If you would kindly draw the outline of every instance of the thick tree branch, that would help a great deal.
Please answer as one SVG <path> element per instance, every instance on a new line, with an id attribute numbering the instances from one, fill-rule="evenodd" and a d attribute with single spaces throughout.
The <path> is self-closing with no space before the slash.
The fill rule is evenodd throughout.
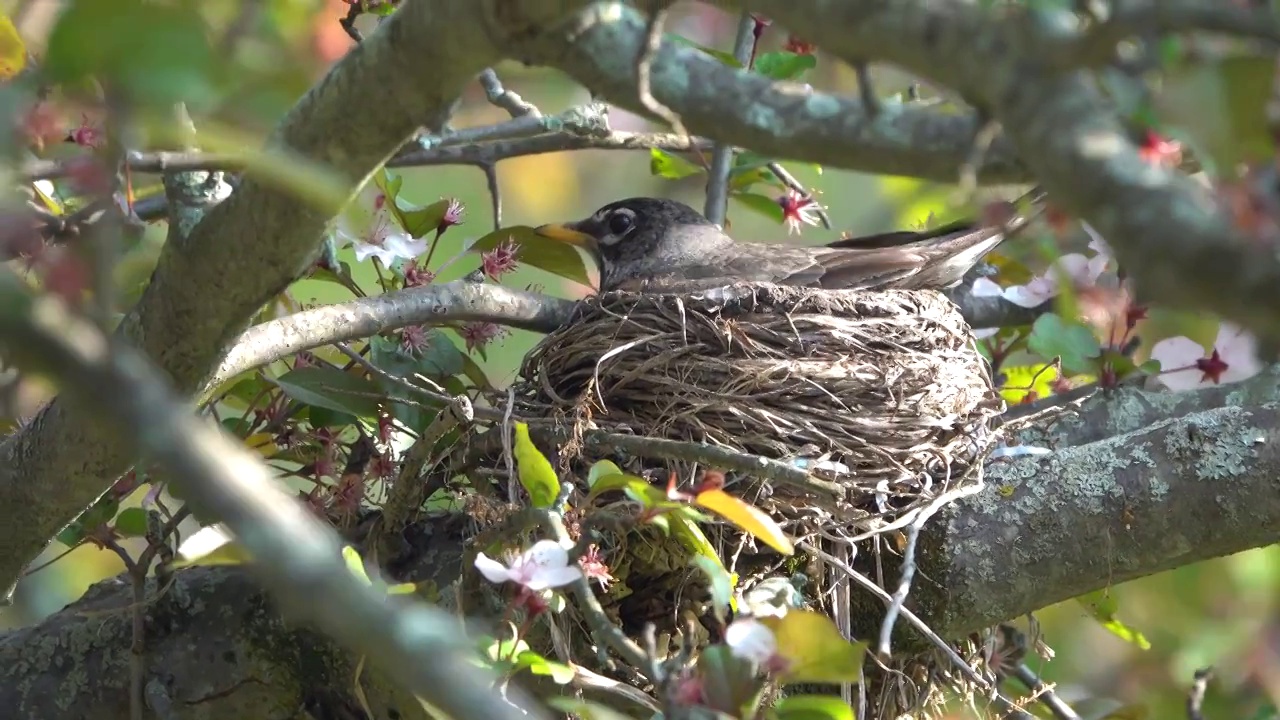
<path id="1" fill-rule="evenodd" d="M 503 40 L 492 35 L 511 27 L 521 32 L 548 26 L 583 3 L 554 0 L 500 3 L 501 17 L 486 17 L 487 3 L 455 0 L 444 2 L 408 2 L 375 33 L 348 54 L 280 123 L 268 145 L 301 154 L 349 179 L 350 192 L 422 126 L 439 128 L 466 83 L 503 56 Z M 120 335 L 153 359 L 180 393 L 197 391 L 254 314 L 307 268 L 318 250 L 318 237 L 330 214 L 270 185 L 248 177 L 228 200 L 209 210 L 184 242 L 166 245 L 146 292 L 120 327 Z M 24 509 L 24 523 L 4 523 L 0 533 L 0 587 L 8 587 L 51 537 L 103 491 L 111 478 L 126 469 L 131 458 L 105 429 L 73 415 L 58 398 L 0 447 L 0 505 Z M 381 108 L 377 113 L 354 113 L 353 108 Z"/>
<path id="2" fill-rule="evenodd" d="M 972 141 L 982 124 L 969 115 L 960 115 L 910 103 L 884 103 L 873 120 L 858 100 L 822 93 L 794 83 L 775 83 L 762 76 L 729 67 L 702 52 L 665 41 L 653 56 L 651 77 L 653 97 L 679 115 L 690 131 L 778 157 L 818 162 L 829 166 L 955 182 L 969 155 Z M 573 76 L 594 92 L 631 111 L 653 116 L 637 97 L 633 62 L 645 40 L 645 16 L 620 2 L 604 2 L 583 11 L 571 33 L 540 36 L 523 45 L 527 59 L 553 66 Z M 976 175 L 983 183 L 1027 182 L 1031 177 L 1003 139 L 994 141 Z"/>

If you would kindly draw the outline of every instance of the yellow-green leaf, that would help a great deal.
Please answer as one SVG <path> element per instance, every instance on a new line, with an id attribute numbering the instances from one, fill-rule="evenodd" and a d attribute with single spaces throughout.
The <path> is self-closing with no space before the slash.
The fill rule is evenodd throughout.
<path id="1" fill-rule="evenodd" d="M 1059 378 L 1059 372 L 1056 366 L 1042 363 L 1033 365 L 1002 368 L 1001 373 L 1004 378 L 1000 391 L 1003 398 L 1010 404 L 1022 403 L 1030 393 L 1033 399 L 1042 399 L 1053 395 L 1053 382 Z"/>
<path id="2" fill-rule="evenodd" d="M 667 514 L 672 530 L 677 540 L 688 550 L 698 556 L 705 557 L 714 562 L 718 568 L 723 570 L 724 566 L 715 549 L 697 523 L 682 513 Z"/>
<path id="3" fill-rule="evenodd" d="M 361 580 L 366 584 L 371 584 L 371 581 L 366 572 L 363 560 L 356 549 L 350 546 L 344 546 L 342 549 L 342 555 L 348 571 Z"/>
<path id="4" fill-rule="evenodd" d="M 26 50 L 25 45 L 16 28 L 7 14 L 0 13 L 0 81 L 8 81 L 22 71 L 26 63 Z"/>
<path id="5" fill-rule="evenodd" d="M 758 619 L 774 633 L 777 643 L 778 653 L 789 662 L 783 676 L 784 683 L 824 683 L 837 684 L 858 682 L 867 647 L 867 643 L 847 641 L 831 619 L 820 613 L 808 610 L 793 609 L 782 617 L 763 617 Z"/>
<path id="6" fill-rule="evenodd" d="M 730 573 L 718 562 L 718 558 L 710 558 L 699 553 L 693 558 L 694 562 L 709 578 L 714 614 L 721 622 L 725 622 L 727 616 L 726 609 L 737 612 L 736 601 L 733 591 L 738 579 L 737 573 Z"/>
<path id="7" fill-rule="evenodd" d="M 702 168 L 676 155 L 651 147 L 650 169 L 651 174 L 669 179 L 681 179 L 695 175 L 701 172 Z"/>
<path id="8" fill-rule="evenodd" d="M 470 248 L 471 252 L 481 253 L 495 248 L 509 241 L 513 242 L 519 249 L 517 257 L 518 261 L 584 285 L 590 285 L 591 281 L 582 255 L 574 246 L 536 234 L 531 226 L 514 226 L 492 232 L 475 241 Z"/>
<path id="9" fill-rule="evenodd" d="M 1106 629 L 1114 635 L 1125 641 L 1135 645 L 1142 650 L 1149 650 L 1151 646 L 1149 642 L 1141 632 L 1126 625 L 1117 617 L 1118 603 L 1107 588 L 1078 597 L 1077 601 Z"/>
<path id="10" fill-rule="evenodd" d="M 602 460 L 593 464 L 588 473 L 588 487 L 593 488 L 600 479 L 606 476 L 613 475 L 623 475 L 622 470 L 614 463 L 608 460 Z"/>
<path id="11" fill-rule="evenodd" d="M 751 534 L 781 553 L 788 556 L 794 554 L 793 544 L 774 520 L 761 510 L 719 489 L 714 489 L 698 493 L 695 500 L 696 504 L 714 512 L 739 528 Z"/>
<path id="12" fill-rule="evenodd" d="M 537 508 L 547 508 L 553 505 L 559 493 L 560 486 L 558 477 L 552 465 L 531 441 L 527 424 L 518 422 L 515 425 L 514 455 L 518 465 L 518 477 L 521 484 L 529 495 L 533 506 Z"/>
<path id="13" fill-rule="evenodd" d="M 176 569 L 194 566 L 223 566 L 247 564 L 253 561 L 252 557 L 245 547 L 233 540 L 219 546 L 210 552 L 195 557 L 185 558 L 176 561 L 170 566 Z"/>
<path id="14" fill-rule="evenodd" d="M 773 710 L 778 720 L 855 720 L 854 710 L 838 697 L 821 695 L 797 695 L 783 698 L 774 706 Z"/>

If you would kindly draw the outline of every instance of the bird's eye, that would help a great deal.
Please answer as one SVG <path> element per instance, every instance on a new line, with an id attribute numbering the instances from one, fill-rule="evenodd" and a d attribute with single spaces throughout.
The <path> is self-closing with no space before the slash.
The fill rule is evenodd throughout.
<path id="1" fill-rule="evenodd" d="M 608 224 L 609 231 L 616 236 L 620 236 L 633 229 L 634 219 L 630 213 L 622 212 L 616 212 L 609 217 Z"/>

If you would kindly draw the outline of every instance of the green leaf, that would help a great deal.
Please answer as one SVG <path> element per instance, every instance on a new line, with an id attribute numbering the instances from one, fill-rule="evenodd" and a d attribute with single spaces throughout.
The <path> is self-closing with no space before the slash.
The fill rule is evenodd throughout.
<path id="1" fill-rule="evenodd" d="M 148 512 L 139 506 L 122 510 L 116 518 L 114 528 L 120 535 L 127 537 L 142 537 L 146 535 L 148 527 Z"/>
<path id="2" fill-rule="evenodd" d="M 796 695 L 783 698 L 772 708 L 778 720 L 855 720 L 854 710 L 838 697 L 815 695 Z"/>
<path id="3" fill-rule="evenodd" d="M 415 375 L 420 374 L 437 381 L 454 377 L 465 370 L 463 354 L 446 332 L 439 328 L 424 329 L 424 346 L 415 352 L 408 352 L 397 339 L 376 336 L 370 340 L 370 361 L 378 368 L 393 376 L 412 382 Z M 388 392 L 397 397 L 408 399 L 418 399 L 406 395 L 408 391 L 379 379 L 381 385 L 385 385 Z"/>
<path id="4" fill-rule="evenodd" d="M 344 563 L 351 574 L 359 579 L 366 585 L 372 585 L 372 582 L 368 576 L 364 566 L 364 562 L 356 549 L 350 546 L 343 546 L 342 553 Z"/>
<path id="5" fill-rule="evenodd" d="M 445 216 L 450 204 L 449 199 L 443 199 L 426 206 L 403 208 L 398 205 L 393 205 L 393 212 L 398 216 L 402 228 L 414 238 L 420 238 L 437 229 Z"/>
<path id="6" fill-rule="evenodd" d="M 57 535 L 57 539 L 65 545 L 71 547 L 80 543 L 87 534 L 110 522 L 117 514 L 119 510 L 119 500 L 109 496 L 103 496 Z"/>
<path id="7" fill-rule="evenodd" d="M 593 464 L 588 473 L 588 488 L 593 489 L 598 481 L 605 476 L 614 475 L 623 475 L 621 469 L 614 463 L 608 460 L 602 460 Z"/>
<path id="8" fill-rule="evenodd" d="M 538 235 L 529 226 L 514 226 L 493 232 L 478 239 L 470 248 L 471 252 L 480 253 L 490 250 L 510 240 L 519 248 L 518 261 L 584 285 L 589 285 L 591 281 L 582 255 L 571 245 Z"/>
<path id="9" fill-rule="evenodd" d="M 1087 372 L 1094 369 L 1094 362 L 1101 354 L 1101 347 L 1091 328 L 1077 321 L 1068 322 L 1061 316 L 1055 313 L 1047 313 L 1036 319 L 1028 343 L 1028 349 L 1047 360 L 1060 356 L 1065 371 L 1071 374 Z"/>
<path id="10" fill-rule="evenodd" d="M 558 476 L 551 464 L 532 442 L 530 438 L 527 424 L 516 421 L 514 425 L 515 437 L 513 450 L 518 467 L 518 477 L 521 484 L 529 495 L 533 506 L 537 508 L 548 508 L 553 505 L 560 491 L 560 484 Z"/>
<path id="11" fill-rule="evenodd" d="M 273 381 L 290 398 L 306 405 L 324 408 L 362 418 L 377 419 L 382 393 L 377 386 L 366 378 L 331 367 L 319 366 L 295 368 Z"/>
<path id="12" fill-rule="evenodd" d="M 126 91 L 132 100 L 165 107 L 176 102 L 204 102 L 212 99 L 214 92 L 211 79 L 215 64 L 206 26 L 194 3 L 165 4 L 138 0 L 74 0 L 58 18 L 50 34 L 43 68 L 55 82 L 78 84 L 95 77 L 110 81 L 116 88 Z"/>
<path id="13" fill-rule="evenodd" d="M 1118 602 L 1107 588 L 1078 597 L 1077 602 L 1089 612 L 1092 617 L 1101 623 L 1103 627 L 1117 637 L 1145 651 L 1150 649 L 1150 643 L 1141 632 L 1128 626 L 1117 617 Z"/>
<path id="14" fill-rule="evenodd" d="M 382 192 L 386 199 L 394 203 L 398 198 L 398 194 L 403 184 L 403 176 L 393 173 L 383 167 L 374 174 L 372 179 L 376 187 Z"/>
<path id="15" fill-rule="evenodd" d="M 812 55 L 801 55 L 787 51 L 766 52 L 757 56 L 753 69 L 757 73 L 776 80 L 793 80 L 816 66 L 816 57 Z"/>
<path id="16" fill-rule="evenodd" d="M 847 641 L 832 620 L 818 612 L 793 608 L 782 617 L 764 617 L 758 619 L 772 630 L 777 642 L 777 653 L 790 661 L 782 677 L 783 683 L 824 683 L 837 684 L 858 682 L 866 653 L 867 643 Z"/>
<path id="17" fill-rule="evenodd" d="M 726 621 L 729 610 L 735 610 L 735 601 L 733 595 L 733 589 L 736 583 L 736 574 L 730 574 L 716 558 L 710 558 L 699 553 L 693 557 L 694 564 L 706 574 L 709 580 L 712 599 L 712 610 L 716 617 L 722 622 Z"/>
<path id="18" fill-rule="evenodd" d="M 669 179 L 677 180 L 696 175 L 702 172 L 702 168 L 678 156 L 656 148 L 651 148 L 650 169 L 651 174 L 657 176 Z"/>
<path id="19" fill-rule="evenodd" d="M 696 522 L 680 511 L 669 514 L 671 529 L 676 539 L 689 551 L 695 555 L 705 557 L 714 562 L 719 568 L 724 569 L 723 563 L 719 557 L 714 545 L 708 539 Z"/>
<path id="20" fill-rule="evenodd" d="M 729 196 L 749 209 L 763 215 L 776 222 L 782 223 L 784 219 L 782 208 L 776 200 L 760 194 L 741 192 L 735 192 Z"/>
<path id="21" fill-rule="evenodd" d="M 554 683 L 563 685 L 573 680 L 577 672 L 571 667 L 561 663 L 548 660 L 541 655 L 530 650 L 526 650 L 517 654 L 515 661 L 516 667 L 528 669 L 534 675 L 549 677 Z"/>

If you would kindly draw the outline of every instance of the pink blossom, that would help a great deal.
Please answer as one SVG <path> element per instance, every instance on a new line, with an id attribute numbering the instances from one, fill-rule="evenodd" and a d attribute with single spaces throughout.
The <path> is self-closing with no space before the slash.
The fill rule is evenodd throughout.
<path id="1" fill-rule="evenodd" d="M 385 195 L 372 185 L 365 189 L 337 219 L 335 233 L 342 244 L 354 246 L 357 261 L 362 262 L 370 257 L 375 257 L 384 265 L 388 266 L 398 259 L 413 259 L 427 249 L 427 240 L 416 240 L 400 226 L 387 204 Z"/>
<path id="2" fill-rule="evenodd" d="M 1251 377 L 1261 371 L 1262 365 L 1256 353 L 1256 341 L 1253 335 L 1230 323 L 1222 322 L 1212 349 L 1208 354 L 1200 344 L 1184 336 L 1167 338 L 1156 343 L 1151 350 L 1151 358 L 1160 362 L 1162 372 L 1157 379 L 1170 390 L 1179 391 L 1219 384 L 1237 382 Z"/>
<path id="3" fill-rule="evenodd" d="M 788 235 L 799 234 L 802 230 L 802 225 L 818 226 L 820 222 L 818 215 L 824 208 L 814 200 L 792 189 L 788 189 L 785 195 L 779 197 L 777 201 L 782 209 L 784 222 L 788 229 Z"/>
<path id="4" fill-rule="evenodd" d="M 537 591 L 564 586 L 577 580 L 583 576 L 583 570 L 575 564 L 570 564 L 567 550 L 554 540 L 543 540 L 536 543 L 523 553 L 514 558 L 506 565 L 479 552 L 475 560 L 475 566 L 486 579 L 496 584 L 511 581 L 531 591 Z"/>

